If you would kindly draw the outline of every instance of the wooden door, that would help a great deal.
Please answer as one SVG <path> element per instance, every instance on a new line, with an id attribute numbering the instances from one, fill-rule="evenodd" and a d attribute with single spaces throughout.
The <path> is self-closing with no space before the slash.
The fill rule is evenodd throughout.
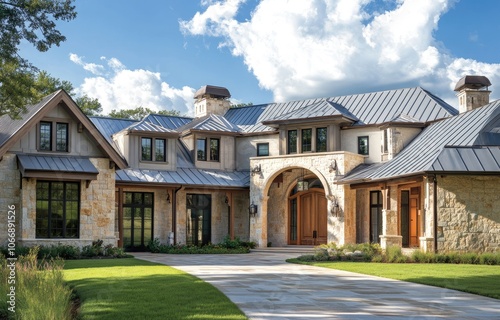
<path id="1" fill-rule="evenodd" d="M 327 240 L 327 202 L 323 192 L 312 191 L 303 194 L 299 196 L 299 211 L 298 213 L 299 217 L 300 244 L 305 245 L 313 245 L 326 244 Z"/>
<path id="2" fill-rule="evenodd" d="M 409 212 L 410 214 L 409 229 L 410 247 L 418 247 L 419 245 L 418 232 L 418 219 L 419 203 L 419 199 L 418 195 L 411 195 L 410 198 Z"/>

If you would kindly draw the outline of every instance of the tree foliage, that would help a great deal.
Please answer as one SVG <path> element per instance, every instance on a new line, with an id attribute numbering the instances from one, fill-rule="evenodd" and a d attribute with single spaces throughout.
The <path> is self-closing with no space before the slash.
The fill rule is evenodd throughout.
<path id="1" fill-rule="evenodd" d="M 253 106 L 253 103 L 251 102 L 247 103 L 232 104 L 231 103 L 230 108 L 239 108 L 249 106 Z"/>
<path id="2" fill-rule="evenodd" d="M 156 114 L 172 116 L 180 116 L 180 112 L 176 110 L 162 110 L 157 112 L 152 110 L 148 108 L 140 107 L 132 109 L 124 109 L 118 110 L 114 109 L 110 112 L 109 117 L 116 118 L 128 119 L 141 120 L 146 116 L 150 114 Z"/>
<path id="3" fill-rule="evenodd" d="M 99 102 L 97 98 L 91 98 L 86 95 L 79 97 L 75 101 L 80 108 L 83 112 L 85 114 L 88 116 L 97 116 L 101 115 L 102 110 L 102 106 L 100 102 Z"/>
<path id="4" fill-rule="evenodd" d="M 38 91 L 36 86 L 37 76 L 37 69 L 26 59 L 19 55 L 19 46 L 22 40 L 32 44 L 37 50 L 44 52 L 54 45 L 58 46 L 67 39 L 56 28 L 55 20 L 69 21 L 76 17 L 75 7 L 73 5 L 73 0 L 0 0 L 0 115 L 7 114 L 14 118 L 19 116 L 24 110 L 24 106 L 38 102 L 45 93 Z"/>

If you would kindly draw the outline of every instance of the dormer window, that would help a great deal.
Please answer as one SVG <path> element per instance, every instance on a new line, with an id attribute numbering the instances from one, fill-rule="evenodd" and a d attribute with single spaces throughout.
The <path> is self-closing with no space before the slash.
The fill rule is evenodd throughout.
<path id="1" fill-rule="evenodd" d="M 39 127 L 39 145 L 38 147 L 39 151 L 46 151 L 69 152 L 69 127 L 68 123 L 57 122 L 41 121 Z M 52 129 L 55 127 L 55 130 Z"/>
<path id="2" fill-rule="evenodd" d="M 207 161 L 207 152 L 209 153 L 208 161 L 213 161 L 218 162 L 220 158 L 220 140 L 216 138 L 198 138 L 197 141 L 197 161 Z M 209 146 L 209 150 L 207 151 L 207 146 Z"/>
<path id="3" fill-rule="evenodd" d="M 149 161 L 166 162 L 166 139 L 151 138 L 147 138 L 143 137 L 141 140 L 141 161 Z"/>

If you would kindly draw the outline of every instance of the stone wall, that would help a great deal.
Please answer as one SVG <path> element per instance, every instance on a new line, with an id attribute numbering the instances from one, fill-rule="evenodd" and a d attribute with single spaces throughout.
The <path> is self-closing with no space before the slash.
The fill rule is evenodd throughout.
<path id="1" fill-rule="evenodd" d="M 60 244 L 58 243 L 81 246 L 90 244 L 94 241 L 99 239 L 104 241 L 104 245 L 108 244 L 117 245 L 117 240 L 115 232 L 115 188 L 114 169 L 109 169 L 109 160 L 104 158 L 91 158 L 90 160 L 99 171 L 97 176 L 97 180 L 93 180 L 87 188 L 86 181 L 81 181 L 80 188 L 80 235 L 79 239 L 37 239 L 35 234 L 36 220 L 36 178 L 22 179 L 21 201 L 22 203 L 22 229 L 19 241 L 22 245 L 31 246 L 36 244 L 45 245 Z"/>
<path id="2" fill-rule="evenodd" d="M 340 176 L 344 175 L 360 164 L 364 162 L 364 157 L 353 153 L 340 151 L 327 153 L 287 155 L 258 158 L 251 158 L 251 168 L 261 165 L 261 172 L 251 177 L 250 202 L 259 205 L 257 216 L 251 218 L 250 239 L 256 242 L 261 247 L 265 247 L 270 240 L 275 245 L 285 245 L 287 241 L 286 233 L 287 219 L 288 191 L 286 187 L 295 181 L 302 169 L 306 169 L 309 176 L 316 176 L 323 184 L 328 202 L 328 228 L 328 242 L 335 242 L 339 244 L 356 241 L 356 192 L 342 185 L 335 184 L 335 180 Z M 279 191 L 273 182 L 279 174 L 283 174 L 283 186 Z M 334 201 L 338 203 L 340 215 L 335 216 L 330 213 Z"/>
<path id="3" fill-rule="evenodd" d="M 17 168 L 16 155 L 7 153 L 0 162 L 0 231 L 0 246 L 5 246 L 7 243 L 7 215 L 9 206 L 15 205 L 16 219 L 16 235 L 18 238 L 22 230 L 21 222 L 22 210 L 20 198 L 20 178 L 19 171 Z"/>
<path id="4" fill-rule="evenodd" d="M 500 176 L 457 176 L 450 175 L 438 178 L 438 252 L 454 251 L 463 252 L 494 252 L 500 250 Z"/>

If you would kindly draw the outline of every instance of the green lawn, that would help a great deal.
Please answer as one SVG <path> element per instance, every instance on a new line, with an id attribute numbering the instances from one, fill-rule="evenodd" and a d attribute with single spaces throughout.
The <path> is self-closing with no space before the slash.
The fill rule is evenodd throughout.
<path id="1" fill-rule="evenodd" d="M 423 284 L 452 289 L 500 299 L 500 266 L 457 264 L 425 264 L 403 263 L 374 263 L 352 262 L 315 262 L 309 263 L 301 262 L 295 259 L 290 259 L 289 262 L 306 264 L 334 269 L 342 270 L 371 275 Z"/>
<path id="2" fill-rule="evenodd" d="M 93 319 L 228 319 L 246 319 L 243 313 L 224 295 L 213 286 L 195 277 L 170 267 L 135 259 L 97 259 L 95 260 L 73 260 L 65 262 L 64 278 L 77 293 L 81 300 L 80 316 L 82 320 Z"/>

